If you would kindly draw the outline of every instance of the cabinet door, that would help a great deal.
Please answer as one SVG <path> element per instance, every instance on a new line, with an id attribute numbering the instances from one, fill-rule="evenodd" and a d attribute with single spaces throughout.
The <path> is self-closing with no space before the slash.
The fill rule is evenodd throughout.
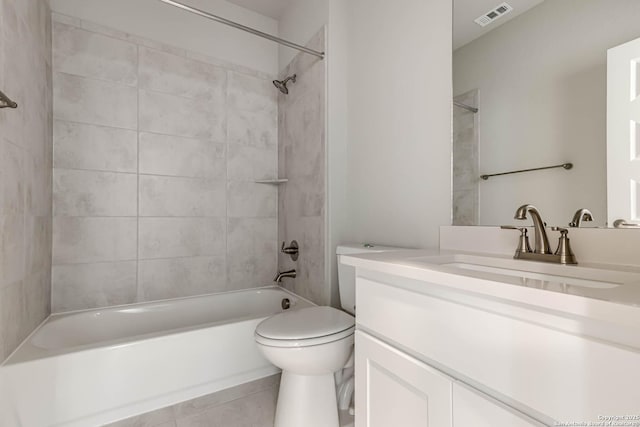
<path id="1" fill-rule="evenodd" d="M 355 402 L 355 427 L 386 427 L 393 426 L 452 427 L 451 388 L 452 384 L 450 379 L 427 365 L 365 333 L 357 330 L 355 340 L 356 379 Z"/>
<path id="2" fill-rule="evenodd" d="M 472 390 L 461 384 L 454 383 L 452 388 L 453 392 L 453 427 L 466 427 L 470 426 L 479 427 L 492 427 L 499 426 L 522 427 L 539 427 L 543 425 L 521 413 L 477 392 Z"/>

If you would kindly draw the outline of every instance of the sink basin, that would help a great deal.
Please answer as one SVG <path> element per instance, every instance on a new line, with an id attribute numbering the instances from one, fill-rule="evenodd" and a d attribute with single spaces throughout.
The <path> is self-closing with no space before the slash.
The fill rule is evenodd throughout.
<path id="1" fill-rule="evenodd" d="M 472 264 L 461 262 L 454 262 L 450 263 L 439 264 L 441 265 L 456 268 L 505 275 L 520 278 L 524 281 L 534 280 L 550 282 L 554 282 L 563 285 L 571 285 L 591 288 L 608 289 L 614 288 L 621 285 L 621 283 L 606 282 L 583 279 L 536 272 L 493 267 L 484 265 Z"/>
<path id="2" fill-rule="evenodd" d="M 464 275 L 527 286 L 567 292 L 572 287 L 607 290 L 631 283 L 640 283 L 640 273 L 587 266 L 566 265 L 554 264 L 508 258 L 460 254 L 450 255 L 427 256 L 408 259 L 407 264 L 437 266 L 444 271 L 449 271 Z"/>

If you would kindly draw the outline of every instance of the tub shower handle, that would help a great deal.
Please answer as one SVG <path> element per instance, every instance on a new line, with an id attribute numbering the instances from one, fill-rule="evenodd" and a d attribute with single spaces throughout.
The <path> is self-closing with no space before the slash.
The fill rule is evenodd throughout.
<path id="1" fill-rule="evenodd" d="M 290 256 L 293 261 L 297 261 L 299 254 L 299 248 L 297 240 L 293 240 L 288 248 L 287 246 L 286 248 L 286 243 L 283 241 L 282 243 L 281 252 Z"/>

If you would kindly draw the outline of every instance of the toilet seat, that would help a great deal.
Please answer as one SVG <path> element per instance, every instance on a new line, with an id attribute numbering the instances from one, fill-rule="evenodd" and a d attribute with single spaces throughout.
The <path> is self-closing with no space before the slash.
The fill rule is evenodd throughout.
<path id="1" fill-rule="evenodd" d="M 355 320 L 351 315 L 331 307 L 310 307 L 297 310 L 292 310 L 270 317 L 259 324 L 255 331 L 256 342 L 263 345 L 275 347 L 304 347 L 320 345 L 340 340 L 353 335 L 355 328 Z"/>

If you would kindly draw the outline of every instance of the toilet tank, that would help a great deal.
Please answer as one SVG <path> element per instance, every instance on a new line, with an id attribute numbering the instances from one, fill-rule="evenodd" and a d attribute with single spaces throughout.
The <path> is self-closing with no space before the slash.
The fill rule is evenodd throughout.
<path id="1" fill-rule="evenodd" d="M 351 266 L 342 264 L 341 256 L 360 254 L 402 250 L 403 248 L 376 245 L 375 244 L 348 244 L 340 245 L 336 248 L 336 252 L 338 265 L 338 283 L 342 309 L 354 315 L 355 315 L 355 268 Z"/>

